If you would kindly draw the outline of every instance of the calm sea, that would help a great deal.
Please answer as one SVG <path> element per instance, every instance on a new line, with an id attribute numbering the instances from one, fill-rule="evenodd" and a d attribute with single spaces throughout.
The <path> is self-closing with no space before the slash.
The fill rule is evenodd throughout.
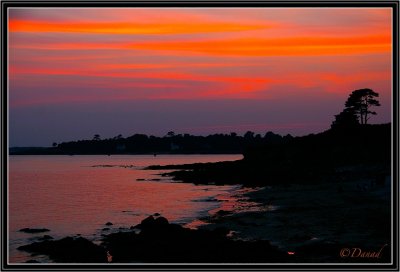
<path id="1" fill-rule="evenodd" d="M 29 254 L 16 250 L 18 246 L 33 242 L 45 234 L 58 238 L 79 234 L 94 241 L 98 241 L 102 234 L 106 234 L 119 228 L 128 228 L 139 223 L 144 218 L 155 213 L 159 213 L 171 221 L 193 227 L 202 223 L 198 219 L 206 216 L 219 209 L 230 209 L 238 203 L 245 205 L 243 199 L 238 200 L 246 190 L 238 186 L 206 186 L 175 182 L 160 176 L 163 171 L 143 170 L 144 166 L 205 162 L 229 161 L 241 159 L 242 155 L 159 155 L 155 157 L 150 155 L 97 155 L 87 156 L 10 156 L 9 161 L 9 263 L 22 262 L 33 259 L 41 261 L 49 261 L 45 258 L 40 256 L 33 258 Z M 34 234 L 19 232 L 23 228 L 48 228 L 50 232 Z M 111 230 L 104 230 L 106 222 L 112 222 Z"/>

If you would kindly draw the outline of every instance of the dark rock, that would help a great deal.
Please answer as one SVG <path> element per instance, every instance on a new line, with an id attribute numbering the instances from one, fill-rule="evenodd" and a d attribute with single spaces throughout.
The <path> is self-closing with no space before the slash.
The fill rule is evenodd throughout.
<path id="1" fill-rule="evenodd" d="M 53 260 L 57 262 L 74 263 L 102 263 L 107 261 L 106 255 L 106 251 L 101 247 L 82 237 L 75 238 L 67 237 L 62 239 L 53 241 L 49 241 L 35 242 L 31 244 L 23 246 L 18 247 L 19 250 L 21 250 L 37 254 L 44 254 L 49 256 Z"/>
<path id="2" fill-rule="evenodd" d="M 164 217 L 160 217 L 156 218 L 154 222 L 155 224 L 160 226 L 164 225 L 164 226 L 169 224 L 169 221 Z"/>
<path id="3" fill-rule="evenodd" d="M 229 229 L 228 229 L 224 227 L 218 227 L 212 231 L 214 232 L 214 233 L 219 236 L 224 236 L 228 235 L 229 231 L 230 233 Z"/>
<path id="4" fill-rule="evenodd" d="M 160 216 L 162 214 L 158 213 L 154 213 L 153 216 Z"/>
<path id="5" fill-rule="evenodd" d="M 141 229 L 142 230 L 157 228 L 157 229 L 162 230 L 162 228 L 169 225 L 169 224 L 168 220 L 164 217 L 160 216 L 155 219 L 154 218 L 153 216 L 149 216 L 143 220 L 142 221 L 137 227 Z"/>
<path id="6" fill-rule="evenodd" d="M 112 224 L 114 223 L 108 222 L 104 225 L 109 226 L 114 225 Z"/>
<path id="7" fill-rule="evenodd" d="M 55 239 L 51 236 L 49 235 L 45 235 L 41 237 L 40 236 L 39 240 L 44 240 L 42 241 L 46 240 L 50 240 Z"/>
<path id="8" fill-rule="evenodd" d="M 229 211 L 219 210 L 220 211 L 216 212 L 216 215 L 221 216 L 223 216 L 228 215 L 233 213 Z"/>
<path id="9" fill-rule="evenodd" d="M 141 229 L 141 233 L 129 232 L 124 232 L 114 233 L 107 235 L 103 238 L 103 245 L 110 253 L 113 257 L 113 262 L 189 262 L 225 262 L 229 263 L 250 262 L 282 262 L 288 259 L 287 253 L 280 251 L 277 247 L 273 246 L 267 241 L 235 241 L 225 237 L 229 230 L 220 228 L 213 231 L 203 230 L 192 230 L 176 224 L 169 224 L 167 219 L 160 217 L 155 219 L 151 215 L 145 219 L 136 227 Z"/>
<path id="10" fill-rule="evenodd" d="M 44 228 L 36 228 L 38 229 L 32 228 L 25 228 L 18 230 L 21 232 L 30 233 L 34 233 L 47 232 L 51 230 Z"/>
<path id="11" fill-rule="evenodd" d="M 154 218 L 153 216 L 150 216 L 141 221 L 140 226 L 143 227 L 153 226 L 154 224 L 155 219 Z"/>
<path id="12" fill-rule="evenodd" d="M 28 245 L 19 247 L 18 249 L 37 254 L 43 254 L 47 255 L 56 262 L 75 263 L 102 263 L 107 262 L 107 251 L 112 256 L 113 262 L 119 263 L 124 262 L 131 262 L 196 263 L 202 262 L 213 263 L 225 263 L 284 262 L 288 260 L 288 255 L 266 241 L 234 241 L 225 236 L 229 230 L 221 228 L 212 231 L 204 230 L 194 230 L 183 227 L 177 224 L 170 224 L 166 218 L 149 216 L 142 221 L 140 225 L 135 226 L 133 231 L 125 231 L 103 235 L 101 247 L 82 237 L 67 237 L 60 240 L 36 242 Z"/>
<path id="13" fill-rule="evenodd" d="M 110 230 L 110 228 L 103 228 L 102 231 L 106 231 Z"/>
<path id="14" fill-rule="evenodd" d="M 288 241 L 292 243 L 296 243 L 301 242 L 308 241 L 312 239 L 312 237 L 308 235 L 296 235 L 294 236 L 289 238 Z"/>

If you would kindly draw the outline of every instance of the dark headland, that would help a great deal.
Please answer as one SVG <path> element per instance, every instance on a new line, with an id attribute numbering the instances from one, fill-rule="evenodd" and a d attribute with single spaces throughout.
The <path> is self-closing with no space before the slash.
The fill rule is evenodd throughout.
<path id="1" fill-rule="evenodd" d="M 176 170 L 171 172 L 163 174 L 177 180 L 199 184 L 241 184 L 251 186 L 257 186 L 292 183 L 306 183 L 319 182 L 323 180 L 335 182 L 340 182 L 353 177 L 351 176 L 375 178 L 379 183 L 379 179 L 386 175 L 390 175 L 391 159 L 391 124 L 382 124 L 380 125 L 366 125 L 345 129 L 331 129 L 321 133 L 287 139 L 278 136 L 272 140 L 250 146 L 244 151 L 244 159 L 232 162 L 204 163 L 160 166 L 156 165 L 147 168 L 152 170 L 163 169 Z"/>
<path id="2" fill-rule="evenodd" d="M 268 239 L 280 248 L 295 255 L 298 262 L 388 262 L 390 256 L 391 230 L 391 124 L 366 125 L 343 129 L 333 129 L 317 134 L 294 138 L 289 141 L 277 140 L 273 142 L 247 149 L 242 160 L 228 162 L 178 165 L 152 166 L 148 169 L 172 170 L 162 174 L 176 180 L 198 184 L 239 184 L 249 187 L 262 187 L 262 189 L 247 195 L 251 200 L 259 203 L 260 211 L 238 213 L 225 211 L 201 220 L 210 224 L 201 227 L 205 229 L 212 229 L 216 227 L 226 227 L 236 234 L 236 238 L 255 239 Z M 385 253 L 376 258 L 362 257 L 360 252 L 378 252 Z M 356 249 L 353 257 L 339 255 L 343 248 Z"/>

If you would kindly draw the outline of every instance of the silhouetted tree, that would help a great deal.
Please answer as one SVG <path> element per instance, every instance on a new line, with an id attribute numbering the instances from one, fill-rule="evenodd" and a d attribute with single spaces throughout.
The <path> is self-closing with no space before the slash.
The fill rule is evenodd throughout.
<path id="1" fill-rule="evenodd" d="M 339 128 L 348 128 L 357 126 L 359 123 L 358 118 L 354 111 L 353 111 L 349 109 L 344 109 L 342 112 L 337 115 L 335 115 L 335 120 L 332 122 L 331 127 L 332 129 Z"/>
<path id="2" fill-rule="evenodd" d="M 93 138 L 93 140 L 98 141 L 100 140 L 100 135 L 99 134 L 95 134 Z"/>
<path id="3" fill-rule="evenodd" d="M 379 96 L 379 94 L 370 89 L 364 88 L 366 89 L 361 89 L 353 91 L 349 96 L 345 104 L 347 112 L 343 113 L 343 116 L 349 117 L 352 112 L 358 117 L 358 121 L 362 124 L 366 124 L 370 117 L 369 115 L 376 115 L 376 112 L 369 110 L 373 106 L 380 106 L 379 100 L 374 99 Z"/>
<path id="4" fill-rule="evenodd" d="M 283 136 L 282 139 L 287 142 L 293 140 L 294 137 L 290 134 L 286 134 L 288 135 Z"/>
<path id="5" fill-rule="evenodd" d="M 168 137 L 172 137 L 175 136 L 175 132 L 171 131 L 170 130 L 167 134 Z"/>
<path id="6" fill-rule="evenodd" d="M 254 138 L 254 132 L 250 131 L 248 131 L 244 134 L 244 138 L 249 140 L 250 139 Z"/>
<path id="7" fill-rule="evenodd" d="M 52 146 L 55 147 L 57 147 L 58 144 L 55 142 L 53 142 Z"/>

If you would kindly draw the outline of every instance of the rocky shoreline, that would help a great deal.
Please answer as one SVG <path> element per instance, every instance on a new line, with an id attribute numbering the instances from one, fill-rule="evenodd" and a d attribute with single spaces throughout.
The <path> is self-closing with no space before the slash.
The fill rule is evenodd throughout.
<path id="1" fill-rule="evenodd" d="M 172 223 L 157 213 L 144 219 L 140 224 L 126 229 L 113 229 L 111 221 L 105 224 L 111 229 L 110 234 L 104 234 L 99 244 L 80 236 L 68 237 L 58 240 L 48 237 L 18 248 L 29 253 L 47 255 L 53 261 L 59 263 L 232 263 L 288 263 L 292 262 L 307 263 L 381 263 L 390 262 L 390 177 L 387 176 L 384 185 L 372 185 L 369 179 L 362 178 L 345 180 L 339 183 L 299 184 L 268 186 L 245 194 L 259 208 L 253 211 L 219 210 L 207 217 L 200 219 L 204 224 L 195 229 Z M 343 249 L 356 250 L 354 258 L 340 256 Z M 375 257 L 360 257 L 363 252 L 371 254 L 380 254 Z"/>
<path id="2" fill-rule="evenodd" d="M 238 182 L 243 177 L 234 174 L 245 169 L 246 161 L 235 161 L 216 164 L 173 165 L 148 167 L 150 169 L 173 170 L 162 174 L 176 180 L 181 180 L 185 182 L 198 182 L 217 185 L 243 183 L 250 187 L 264 185 L 264 188 L 247 194 L 250 201 L 258 203 L 259 210 L 240 212 L 221 210 L 209 217 L 200 219 L 206 223 L 199 228 L 210 230 L 220 226 L 230 229 L 230 236 L 235 239 L 256 240 L 269 239 L 272 244 L 287 252 L 292 252 L 300 262 L 384 262 L 389 260 L 390 250 L 391 202 L 391 182 L 390 169 L 386 164 L 380 163 L 356 164 L 340 167 L 336 167 L 328 174 L 314 172 L 313 179 L 304 182 L 304 177 L 282 180 L 266 174 L 258 168 L 253 174 L 259 178 L 248 179 L 244 182 Z M 370 252 L 378 251 L 385 247 L 384 254 L 378 258 L 344 258 L 339 255 L 342 248 L 361 248 Z"/>
<path id="3" fill-rule="evenodd" d="M 128 231 L 119 231 L 104 236 L 99 246 L 83 237 L 68 237 L 58 240 L 46 240 L 19 247 L 18 249 L 35 254 L 44 254 L 49 256 L 51 260 L 61 263 L 105 263 L 109 262 L 122 263 L 178 263 L 182 262 L 193 263 L 238 263 L 261 262 L 284 262 L 289 260 L 290 256 L 285 252 L 270 244 L 268 240 L 252 241 L 246 241 L 234 240 L 227 237 L 229 230 L 225 228 L 217 228 L 213 230 L 195 230 L 183 227 L 177 224 L 170 224 L 166 218 L 157 215 L 145 218 L 140 224 L 133 227 Z"/>
<path id="4" fill-rule="evenodd" d="M 370 186 L 370 181 L 366 179 L 358 179 L 337 184 L 333 183 L 311 184 L 297 184 L 277 186 L 270 186 L 247 194 L 252 201 L 259 203 L 260 210 L 250 211 L 238 213 L 221 211 L 208 219 L 209 223 L 199 228 L 211 230 L 217 227 L 230 228 L 233 239 L 258 240 L 268 239 L 274 245 L 286 252 L 292 252 L 298 262 L 334 263 L 349 262 L 390 262 L 391 225 L 390 204 L 391 185 L 389 176 L 386 176 L 386 183 L 382 186 Z M 340 256 L 340 251 L 345 248 L 358 248 L 371 252 L 379 251 L 383 247 L 385 248 L 379 258 L 348 258 Z"/>
<path id="5" fill-rule="evenodd" d="M 391 199 L 392 191 L 390 159 L 390 125 L 376 125 L 362 128 L 349 135 L 346 131 L 332 131 L 296 138 L 288 142 L 269 145 L 248 150 L 243 160 L 228 162 L 158 166 L 151 166 L 146 169 L 163 170 L 161 175 L 182 182 L 217 185 L 238 184 L 248 188 L 264 187 L 248 194 L 251 202 L 256 202 L 260 209 L 254 211 L 220 210 L 201 220 L 203 225 L 195 229 L 169 223 L 167 219 L 157 214 L 146 218 L 138 225 L 126 230 L 119 230 L 103 236 L 99 245 L 81 237 L 68 237 L 58 240 L 47 239 L 17 248 L 31 253 L 48 255 L 54 262 L 64 262 L 168 263 L 286 263 L 290 262 L 307 263 L 389 263 L 391 254 Z M 112 230 L 112 225 L 108 224 L 107 229 Z M 375 145 L 368 144 L 376 141 Z"/>

